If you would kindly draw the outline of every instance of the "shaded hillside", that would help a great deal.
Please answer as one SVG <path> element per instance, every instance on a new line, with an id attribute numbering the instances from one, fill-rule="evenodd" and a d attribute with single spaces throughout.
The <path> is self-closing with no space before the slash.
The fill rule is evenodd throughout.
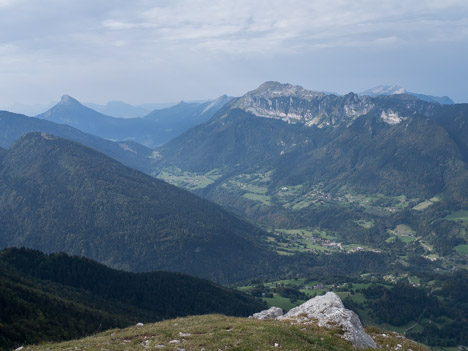
<path id="1" fill-rule="evenodd" d="M 324 182 L 328 182 L 328 187 L 348 185 L 358 192 L 397 195 L 405 194 L 409 197 L 431 197 L 445 191 L 448 196 L 464 201 L 468 201 L 468 169 L 457 143 L 450 137 L 445 129 L 431 120 L 419 117 L 415 117 L 394 126 L 389 125 L 381 120 L 379 111 L 359 118 L 349 127 L 334 131 L 330 135 L 333 139 L 321 147 L 302 153 L 294 152 L 279 159 L 274 177 L 278 184 L 293 185 L 300 183 L 314 184 Z"/>
<path id="2" fill-rule="evenodd" d="M 246 169 L 266 166 L 270 167 L 279 159 L 283 152 L 292 150 L 295 146 L 312 147 L 318 144 L 319 136 L 314 134 L 315 130 L 298 125 L 288 125 L 281 121 L 263 118 L 255 118 L 250 114 L 238 108 L 231 110 L 222 110 L 219 115 L 206 123 L 196 126 L 164 146 L 158 149 L 159 156 L 158 169 L 175 166 L 191 172 L 206 172 L 218 168 L 223 170 L 227 173 L 242 171 Z"/>
<path id="3" fill-rule="evenodd" d="M 468 104 L 454 104 L 456 105 L 442 107 L 438 114 L 434 117 L 437 123 L 444 127 L 448 132 L 450 136 L 457 144 L 461 152 L 463 153 L 465 162 L 468 162 Z"/>
<path id="4" fill-rule="evenodd" d="M 46 255 L 37 251 L 22 249 L 7 249 L 0 252 L 0 305 L 2 309 L 0 316 L 0 348 L 5 349 L 46 340 L 65 340 L 82 336 L 111 328 L 133 325 L 139 322 L 147 322 L 187 315 L 196 315 L 210 313 L 219 313 L 236 316 L 246 316 L 264 308 L 263 304 L 239 292 L 218 286 L 208 281 L 177 273 L 162 272 L 140 273 L 129 273 L 111 269 L 88 259 L 58 254 Z"/>
<path id="5" fill-rule="evenodd" d="M 100 153 L 76 143 L 42 133 L 32 133 L 23 137 L 12 146 L 2 160 L 0 171 L 0 219 L 3 230 L 0 239 L 0 247 L 25 246 L 49 252 L 63 251 L 88 257 L 116 268 L 137 271 L 147 271 L 160 269 L 184 272 L 224 282 L 248 278 L 271 269 L 271 255 L 260 242 L 264 233 L 252 225 L 242 221 L 213 204 L 185 191 L 126 167 Z"/>
<path id="6" fill-rule="evenodd" d="M 51 134 L 77 142 L 99 151 L 119 161 L 128 166 L 139 170 L 148 173 L 152 171 L 153 158 L 153 151 L 145 146 L 132 142 L 126 141 L 117 143 L 88 134 L 67 125 L 61 124 L 13 113 L 4 111 L 0 111 L 0 147 L 7 148 L 15 141 L 27 133 L 32 132 L 45 132 Z"/>

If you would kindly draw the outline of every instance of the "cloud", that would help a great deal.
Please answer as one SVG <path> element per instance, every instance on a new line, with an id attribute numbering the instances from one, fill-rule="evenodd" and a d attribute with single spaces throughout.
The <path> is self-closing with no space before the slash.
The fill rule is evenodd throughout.
<path id="1" fill-rule="evenodd" d="M 353 1 L 343 0 L 220 0 L 216 1 L 198 0 L 147 1 L 137 0 L 131 2 L 120 0 L 99 3 L 89 0 L 62 2 L 58 0 L 46 0 L 39 2 L 32 0 L 0 0 L 0 34 L 0 42 L 12 44 L 31 50 L 54 48 L 61 51 L 65 47 L 89 50 L 95 45 L 102 47 L 118 42 L 134 43 L 134 47 L 144 51 L 153 48 L 155 43 L 159 43 L 158 49 L 197 51 L 246 55 L 272 54 L 297 52 L 301 50 L 348 46 L 362 47 L 388 43 L 389 47 L 409 42 L 441 40 L 465 40 L 468 26 L 466 12 L 468 5 L 465 0 L 409 0 L 405 1 L 387 0 L 357 0 Z M 398 38 L 398 40 L 382 40 L 382 38 Z"/>
<path id="2" fill-rule="evenodd" d="M 457 32 L 464 33 L 467 26 L 457 9 L 468 7 L 463 1 L 408 1 L 402 2 L 390 0 L 374 1 L 364 0 L 351 2 L 338 0 L 332 1 L 319 0 L 313 1 L 296 0 L 282 1 L 274 0 L 266 1 L 260 0 L 255 2 L 243 0 L 232 1 L 222 0 L 214 2 L 203 0 L 177 0 L 158 6 L 143 8 L 130 14 L 117 14 L 118 18 L 109 18 L 102 21 L 102 26 L 108 30 L 144 33 L 145 38 L 160 42 L 167 42 L 174 46 L 180 45 L 193 50 L 197 49 L 240 54 L 256 53 L 266 49 L 269 53 L 294 51 L 307 48 L 339 47 L 344 45 L 361 47 L 365 45 L 392 45 L 413 40 L 432 40 L 443 37 L 443 31 L 453 32 L 454 23 L 458 23 Z"/>
<path id="3" fill-rule="evenodd" d="M 12 5 L 14 2 L 14 0 L 0 0 L 0 8 L 5 8 Z"/>
<path id="4" fill-rule="evenodd" d="M 92 85 L 89 92 L 107 89 L 124 94 L 156 94 L 155 81 L 165 86 L 157 91 L 158 96 L 168 98 L 170 91 L 182 90 L 183 80 L 199 80 L 209 87 L 222 86 L 221 76 L 232 85 L 242 86 L 259 82 L 263 79 L 282 79 L 289 82 L 289 77 L 324 76 L 322 82 L 329 82 L 324 72 L 334 73 L 337 66 L 344 67 L 343 62 L 362 66 L 367 57 L 372 56 L 375 62 L 385 62 L 390 56 L 394 65 L 405 57 L 413 57 L 413 61 L 421 61 L 421 46 L 429 55 L 446 49 L 441 47 L 450 43 L 459 50 L 457 55 L 446 56 L 453 61 L 440 65 L 449 68 L 464 68 L 465 64 L 453 62 L 456 58 L 465 57 L 468 45 L 468 3 L 464 0 L 353 0 L 137 0 L 97 1 L 93 0 L 0 0 L 0 74 L 5 86 L 17 84 L 17 91 L 23 91 L 25 85 L 37 88 L 40 81 L 55 87 L 50 92 L 61 94 L 60 87 Z M 370 80 L 376 85 L 385 83 L 389 74 L 377 82 L 376 72 L 383 67 L 373 62 L 376 68 Z M 0 90 L 0 99 L 12 99 L 14 88 Z M 360 71 L 361 75 L 348 80 L 356 81 L 368 70 L 368 64 Z M 314 64 L 321 70 L 313 76 Z M 339 90 L 339 87 L 329 86 L 327 90 Z M 131 90 L 131 84 L 143 88 Z M 213 88 L 202 97 L 211 96 Z M 21 78 L 16 84 L 11 77 Z M 39 88 L 44 95 L 48 89 Z M 119 86 L 119 80 L 126 83 Z"/>
<path id="5" fill-rule="evenodd" d="M 18 48 L 14 45 L 10 44 L 0 44 L 0 56 L 3 56 L 8 55 L 15 52 L 17 49 Z"/>

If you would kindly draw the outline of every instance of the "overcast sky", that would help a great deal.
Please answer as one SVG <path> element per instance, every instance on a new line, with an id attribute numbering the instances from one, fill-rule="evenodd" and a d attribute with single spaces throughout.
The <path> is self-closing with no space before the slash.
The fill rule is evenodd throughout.
<path id="1" fill-rule="evenodd" d="M 308 89 L 345 93 L 350 91 L 359 92 L 380 84 L 401 85 L 411 91 L 434 95 L 447 95 L 458 102 L 468 102 L 468 0 L 460 0 L 158 0 L 0 0 L 0 108 L 17 103 L 48 103 L 67 93 L 81 101 L 104 103 L 111 100 L 122 100 L 133 104 L 214 98 L 223 94 L 239 96 L 268 80 L 298 84 Z"/>

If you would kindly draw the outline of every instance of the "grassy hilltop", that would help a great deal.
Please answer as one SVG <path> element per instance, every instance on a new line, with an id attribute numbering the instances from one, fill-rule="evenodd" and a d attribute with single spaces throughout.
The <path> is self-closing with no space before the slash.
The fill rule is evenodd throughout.
<path id="1" fill-rule="evenodd" d="M 260 350 L 341 350 L 356 350 L 351 344 L 343 340 L 334 332 L 312 325 L 292 325 L 286 322 L 274 321 L 263 321 L 251 319 L 229 317 L 218 315 L 208 315 L 182 318 L 146 325 L 140 327 L 136 326 L 120 330 L 116 329 L 83 339 L 57 344 L 47 344 L 27 347 L 24 349 L 37 351 L 46 350 L 116 350 L 148 350 L 152 349 L 173 350 Z M 383 334 L 375 329 L 369 333 L 375 337 L 379 347 L 384 350 L 394 349 L 419 351 L 426 350 L 426 348 L 395 334 Z"/>

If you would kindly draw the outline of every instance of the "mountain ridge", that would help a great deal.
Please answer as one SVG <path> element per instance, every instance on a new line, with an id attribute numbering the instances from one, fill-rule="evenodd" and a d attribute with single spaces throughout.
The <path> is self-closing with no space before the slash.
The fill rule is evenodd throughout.
<path id="1" fill-rule="evenodd" d="M 4 111 L 0 111 L 0 147 L 7 148 L 19 138 L 29 132 L 44 132 L 74 141 L 82 144 L 104 153 L 128 166 L 139 170 L 149 174 L 153 169 L 153 151 L 145 146 L 128 141 L 113 142 L 81 131 L 68 125 L 55 123 L 50 121 Z"/>
<path id="2" fill-rule="evenodd" d="M 407 89 L 400 86 L 394 85 L 391 86 L 387 85 L 380 85 L 362 92 L 358 93 L 358 95 L 363 96 L 365 95 L 373 97 L 381 95 L 385 96 L 399 94 L 406 94 L 414 96 L 419 99 L 425 101 L 438 103 L 444 105 L 451 105 L 455 102 L 447 96 L 436 96 L 428 95 L 412 92 L 407 91 Z"/>
<path id="3" fill-rule="evenodd" d="M 191 130 L 158 149 L 158 167 L 178 166 L 186 164 L 183 168 L 192 171 L 222 169 L 239 161 L 223 161 L 224 156 L 211 153 L 208 148 L 219 150 L 230 150 L 233 159 L 241 159 L 243 154 L 248 158 L 256 157 L 257 161 L 249 161 L 247 167 L 254 168 L 261 158 L 276 158 L 281 163 L 300 152 L 316 150 L 330 143 L 343 142 L 344 135 L 351 134 L 348 138 L 362 138 L 368 135 L 373 139 L 375 133 L 383 135 L 397 129 L 408 131 L 407 127 L 419 122 L 419 128 L 437 129 L 437 138 L 445 139 L 443 147 L 453 149 L 452 157 L 460 159 L 460 153 L 466 157 L 466 148 L 461 141 L 453 143 L 447 133 L 440 117 L 448 107 L 422 101 L 410 95 L 401 94 L 371 98 L 366 96 L 362 97 L 351 93 L 341 97 L 315 92 L 309 92 L 300 87 L 274 82 L 266 82 L 258 88 L 242 96 L 227 103 L 212 120 Z M 282 130 L 281 135 L 290 135 L 284 140 L 268 139 L 273 124 L 263 120 L 256 121 L 248 116 L 279 120 L 284 124 L 275 124 L 275 129 Z M 225 134 L 230 126 L 234 129 L 237 123 L 243 123 L 256 124 L 257 127 L 244 125 L 234 135 L 229 137 Z M 246 134 L 257 133 L 257 138 L 269 146 L 263 148 L 253 136 L 248 139 L 240 134 L 243 129 Z M 229 144 L 232 139 L 233 144 L 229 148 L 211 145 L 208 141 L 220 143 L 222 138 Z M 266 129 L 261 136 L 256 132 L 263 124 Z M 419 152 L 424 153 L 424 145 L 418 144 Z M 248 148 L 256 144 L 255 149 L 245 153 Z M 349 163 L 348 170 L 356 169 Z M 297 165 L 310 163 L 304 160 Z M 220 140 L 213 139 L 219 133 Z M 214 162 L 208 161 L 206 157 L 211 157 Z M 457 133 L 452 126 L 451 133 Z M 388 141 L 387 149 L 393 141 Z M 284 172 L 292 171 L 285 167 Z M 388 158 L 396 156 L 389 153 Z M 427 146 L 431 144 L 427 139 Z M 341 177 L 347 177 L 344 173 Z M 362 176 L 356 176 L 356 180 Z"/>
<path id="4" fill-rule="evenodd" d="M 87 107 L 68 95 L 64 95 L 60 102 L 47 111 L 35 117 L 72 126 L 84 132 L 114 141 L 134 141 L 151 148 L 161 145 L 165 143 L 197 123 L 201 123 L 209 119 L 222 105 L 228 101 L 227 97 L 220 97 L 212 102 L 202 103 L 180 103 L 171 107 L 154 111 L 142 117 L 130 118 L 119 118 L 106 115 Z"/>
<path id="5" fill-rule="evenodd" d="M 219 207 L 190 193 L 126 167 L 102 154 L 76 143 L 42 133 L 29 133 L 13 144 L 3 158 L 0 170 L 0 210 L 4 231 L 0 246 L 26 246 L 50 252 L 60 251 L 87 256 L 117 268 L 138 271 L 146 271 L 159 269 L 174 270 L 225 282 L 248 277 L 267 270 L 272 261 L 269 252 L 257 237 L 263 235 L 262 231 L 224 211 Z M 64 239 L 57 241 L 57 235 Z"/>

